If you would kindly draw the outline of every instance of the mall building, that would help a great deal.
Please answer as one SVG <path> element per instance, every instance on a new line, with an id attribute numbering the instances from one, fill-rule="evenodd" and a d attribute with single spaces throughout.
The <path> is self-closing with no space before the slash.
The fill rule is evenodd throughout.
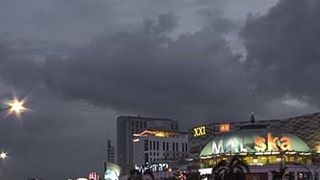
<path id="1" fill-rule="evenodd" d="M 194 162 L 197 162 L 199 169 L 202 174 L 212 174 L 212 167 L 222 160 L 227 160 L 236 155 L 242 157 L 250 167 L 250 172 L 247 179 L 256 179 L 267 180 L 272 179 L 272 170 L 277 171 L 282 164 L 288 167 L 287 171 L 295 180 L 310 179 L 319 179 L 319 158 L 318 154 L 320 139 L 319 133 L 320 117 L 320 113 L 315 113 L 307 115 L 279 120 L 275 120 L 255 121 L 254 116 L 252 116 L 250 121 L 242 122 L 230 122 L 202 125 L 192 128 L 192 134 L 189 145 L 191 154 L 194 158 Z"/>
<path id="2" fill-rule="evenodd" d="M 189 132 L 189 142 L 190 154 L 194 157 L 198 157 L 201 151 L 204 147 L 211 139 L 221 135 L 227 132 L 235 131 L 240 129 L 240 127 L 254 121 L 258 124 L 262 124 L 266 125 L 270 129 L 276 129 L 280 131 L 283 131 L 294 134 L 301 138 L 310 148 L 312 152 L 320 152 L 320 113 L 314 113 L 305 115 L 287 118 L 282 119 L 264 120 L 255 120 L 253 115 L 249 121 L 235 121 L 217 122 L 206 124 L 199 125 L 190 129 Z"/>

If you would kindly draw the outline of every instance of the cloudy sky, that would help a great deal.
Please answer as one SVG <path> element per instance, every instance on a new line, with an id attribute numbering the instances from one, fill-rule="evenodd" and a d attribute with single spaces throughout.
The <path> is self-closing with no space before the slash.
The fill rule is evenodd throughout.
<path id="1" fill-rule="evenodd" d="M 0 149 L 8 152 L 9 158 L 0 162 L 0 179 L 23 179 L 36 176 L 51 180 L 86 176 L 91 170 L 99 171 L 103 170 L 104 145 L 107 138 L 115 139 L 116 117 L 120 115 L 135 115 L 172 118 L 179 121 L 183 130 L 193 125 L 217 121 L 233 121 L 248 120 L 252 112 L 260 119 L 284 118 L 319 111 L 320 103 L 320 85 L 318 81 L 320 73 L 320 24 L 318 20 L 320 16 L 320 1 L 312 0 L 141 0 L 0 0 L 0 99 L 3 103 L 14 95 L 26 99 L 29 110 L 19 118 L 8 116 L 2 111 L 0 122 Z"/>

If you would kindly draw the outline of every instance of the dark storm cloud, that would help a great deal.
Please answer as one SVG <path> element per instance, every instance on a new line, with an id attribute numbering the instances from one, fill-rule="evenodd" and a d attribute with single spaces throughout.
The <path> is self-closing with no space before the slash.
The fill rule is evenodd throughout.
<path id="1" fill-rule="evenodd" d="M 101 39 L 82 49 L 66 60 L 56 60 L 46 61 L 43 77 L 47 85 L 53 89 L 63 92 L 75 98 L 83 98 L 102 103 L 116 109 L 153 114 L 174 115 L 188 113 L 192 109 L 202 109 L 201 113 L 213 115 L 217 113 L 225 112 L 224 107 L 238 109 L 235 113 L 228 113 L 232 116 L 240 115 L 240 111 L 249 113 L 252 109 L 240 103 L 251 98 L 249 91 L 249 84 L 244 69 L 238 60 L 239 56 L 232 54 L 226 41 L 218 36 L 214 29 L 206 28 L 194 34 L 186 34 L 181 36 L 176 40 L 172 40 L 168 37 L 167 33 L 173 30 L 177 22 L 176 18 L 170 14 L 163 14 L 154 19 L 145 20 L 139 31 L 119 33 L 113 36 Z M 191 112 L 198 115 L 197 111 Z"/>
<path id="2" fill-rule="evenodd" d="M 86 47 L 70 49 L 66 46 L 44 43 L 38 43 L 20 40 L 7 42 L 3 41 L 0 56 L 0 74 L 2 85 L 16 87 L 21 94 L 27 94 L 31 92 L 30 108 L 37 111 L 23 115 L 24 122 L 20 127 L 11 123 L 16 121 L 2 121 L 1 132 L 7 135 L 1 137 L 2 146 L 10 150 L 11 160 L 5 167 L 3 177 L 12 177 L 41 176 L 54 179 L 64 178 L 70 175 L 81 176 L 92 168 L 96 170 L 101 168 L 103 156 L 99 157 L 101 152 L 100 146 L 105 140 L 108 132 L 114 138 L 115 117 L 117 113 L 150 115 L 173 118 L 181 121 L 182 126 L 193 124 L 195 119 L 199 121 L 217 119 L 221 117 L 228 118 L 245 116 L 253 110 L 241 102 L 250 99 L 247 78 L 243 66 L 238 62 L 239 57 L 230 51 L 227 43 L 214 28 L 216 26 L 209 26 L 194 34 L 185 34 L 174 40 L 168 35 L 177 28 L 179 20 L 171 13 L 160 15 L 152 19 L 148 19 L 140 23 L 137 29 L 118 33 L 112 36 L 102 36 Z M 83 108 L 79 100 L 114 109 L 118 113 L 110 112 L 97 112 L 89 108 Z M 238 110 L 231 113 L 224 107 L 228 107 Z M 20 175 L 12 175 L 17 167 Z M 18 128 L 18 132 L 11 131 Z M 105 129 L 97 127 L 110 127 Z"/>
<path id="3" fill-rule="evenodd" d="M 285 96 L 283 95 L 288 94 L 311 103 L 317 103 L 319 106 L 319 94 L 320 86 L 318 82 L 320 73 L 320 25 L 318 18 L 320 15 L 320 2 L 316 0 L 298 1 L 300 0 L 281 0 L 275 7 L 271 8 L 269 12 L 265 15 L 260 17 L 249 17 L 245 27 L 242 31 L 242 35 L 245 40 L 245 45 L 248 52 L 247 64 L 252 73 L 253 80 L 257 85 L 257 90 L 264 94 L 269 94 L 271 98 Z"/>
<path id="4" fill-rule="evenodd" d="M 319 109 L 312 102 L 318 99 L 317 77 L 319 73 L 319 24 L 316 20 L 319 15 L 319 3 L 315 1 L 282 1 L 264 15 L 265 10 L 276 0 L 262 1 L 251 0 L 241 1 L 204 1 L 183 0 L 179 1 L 163 0 L 144 0 L 102 1 L 73 0 L 69 1 L 42 0 L 24 1 L 0 0 L 0 21 L 3 25 L 0 31 L 0 97 L 9 96 L 11 87 L 23 95 L 31 94 L 29 106 L 35 111 L 27 113 L 22 117 L 24 121 L 17 121 L 10 116 L 0 122 L 0 145 L 10 150 L 11 158 L 0 170 L 3 176 L 9 179 L 20 179 L 36 175 L 42 176 L 48 179 L 61 179 L 70 176 L 84 176 L 91 170 L 98 170 L 102 168 L 103 150 L 99 148 L 109 134 L 114 140 L 116 115 L 131 115 L 136 114 L 171 118 L 180 121 L 181 126 L 186 127 L 206 121 L 211 122 L 218 120 L 247 120 L 251 112 L 267 118 L 284 111 L 285 118 L 297 112 L 302 113 Z M 248 54 L 247 58 L 231 51 L 230 33 L 235 35 L 242 23 L 241 19 L 246 12 L 253 12 L 241 33 Z M 256 13 L 257 9 L 264 9 L 260 15 Z"/>

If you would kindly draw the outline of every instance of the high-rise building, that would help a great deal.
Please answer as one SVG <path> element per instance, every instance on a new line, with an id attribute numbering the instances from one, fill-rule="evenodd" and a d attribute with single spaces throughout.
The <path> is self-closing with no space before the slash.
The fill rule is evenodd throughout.
<path id="1" fill-rule="evenodd" d="M 125 172 L 133 167 L 133 139 L 132 135 L 135 133 L 140 133 L 142 130 L 150 128 L 154 129 L 172 131 L 179 131 L 178 122 L 173 120 L 164 118 L 155 118 L 136 116 L 119 116 L 117 119 L 117 163 L 122 167 Z"/>

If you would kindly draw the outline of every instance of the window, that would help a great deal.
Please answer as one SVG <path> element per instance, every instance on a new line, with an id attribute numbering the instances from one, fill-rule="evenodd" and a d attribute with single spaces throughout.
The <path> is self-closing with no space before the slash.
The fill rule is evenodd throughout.
<path id="1" fill-rule="evenodd" d="M 157 140 L 157 150 L 159 150 L 159 142 Z"/>
<path id="2" fill-rule="evenodd" d="M 164 152 L 165 150 L 165 142 L 161 143 L 163 144 L 163 148 L 162 148 Z"/>
<path id="3" fill-rule="evenodd" d="M 148 140 L 144 140 L 144 150 L 146 151 L 150 150 L 148 148 L 148 144 L 149 144 Z"/>
<path id="4" fill-rule="evenodd" d="M 179 147 L 177 142 L 176 145 L 176 151 L 179 151 Z"/>
<path id="5" fill-rule="evenodd" d="M 175 143 L 173 141 L 172 146 L 172 150 L 175 151 Z"/>
<path id="6" fill-rule="evenodd" d="M 166 146 L 167 151 L 169 151 L 169 143 L 167 141 Z"/>
<path id="7" fill-rule="evenodd" d="M 147 153 L 145 153 L 145 165 L 148 161 L 149 163 L 149 154 Z"/>
<path id="8" fill-rule="evenodd" d="M 149 149 L 152 150 L 152 141 L 149 141 Z"/>

